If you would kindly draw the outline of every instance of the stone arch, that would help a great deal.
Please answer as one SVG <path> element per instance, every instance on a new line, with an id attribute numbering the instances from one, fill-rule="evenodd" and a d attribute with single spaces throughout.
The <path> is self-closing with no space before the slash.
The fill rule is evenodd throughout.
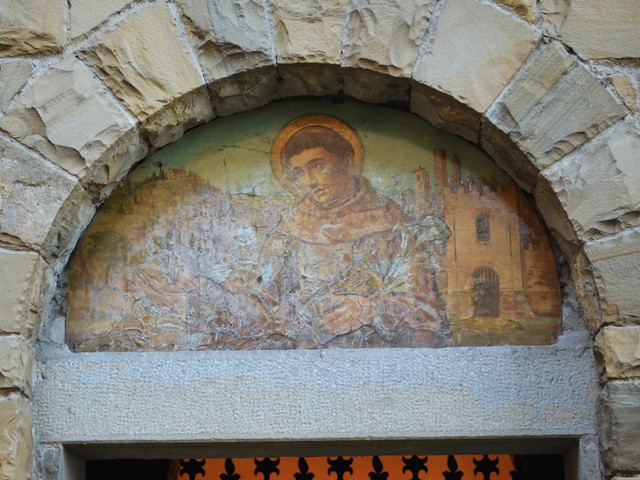
<path id="1" fill-rule="evenodd" d="M 8 314 L 4 330 L 26 359 L 34 357 L 30 342 L 40 334 L 44 341 L 55 339 L 57 317 L 50 312 L 42 329 L 38 324 L 51 303 L 54 280 L 99 204 L 134 164 L 152 150 L 179 138 L 186 129 L 215 117 L 250 109 L 284 97 L 328 95 L 403 106 L 440 127 L 458 134 L 484 148 L 524 190 L 531 193 L 568 262 L 592 335 L 598 334 L 604 348 L 620 329 L 602 327 L 603 321 L 622 327 L 638 318 L 640 309 L 633 287 L 640 258 L 640 233 L 637 212 L 640 175 L 629 162 L 640 141 L 636 118 L 585 64 L 596 48 L 584 36 L 547 16 L 532 24 L 494 3 L 467 0 L 463 2 L 375 3 L 366 8 L 337 2 L 329 7 L 309 3 L 305 12 L 279 3 L 250 2 L 243 13 L 224 6 L 216 17 L 186 1 L 133 2 L 120 10 L 97 12 L 91 22 L 83 22 L 71 12 L 70 41 L 57 31 L 41 42 L 20 42 L 20 46 L 2 48 L 3 55 L 16 58 L 2 64 L 16 71 L 23 68 L 20 56 L 40 54 L 24 79 L 2 108 L 0 140 L 7 185 L 0 222 L 3 263 L 13 282 L 2 302 Z M 31 385 L 28 359 L 6 386 L 23 393 L 15 401 L 16 409 L 27 409 Z M 629 471 L 629 466 L 615 456 L 616 441 L 622 443 L 615 426 L 610 448 L 612 469 Z M 606 372 L 613 378 L 626 378 L 629 369 L 603 357 Z M 597 201 L 613 188 L 622 190 L 613 203 Z M 630 387 L 612 383 L 606 392 L 614 394 Z M 581 15 L 569 13 L 568 26 L 581 22 Z M 454 26 L 460 21 L 469 26 L 461 36 Z M 52 23 L 68 14 L 52 9 Z M 602 183 L 602 176 L 608 168 L 616 172 Z M 220 18 L 238 27 L 225 30 Z M 463 22 L 471 16 L 481 28 Z M 579 207 L 583 202 L 594 206 L 589 212 Z M 621 56 L 619 44 L 608 55 Z M 39 35 L 52 26 L 37 25 Z"/>

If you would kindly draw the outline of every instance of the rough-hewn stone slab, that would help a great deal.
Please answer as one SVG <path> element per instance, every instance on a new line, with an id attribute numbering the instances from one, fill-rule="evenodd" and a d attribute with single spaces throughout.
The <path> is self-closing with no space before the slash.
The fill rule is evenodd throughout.
<path id="1" fill-rule="evenodd" d="M 591 0 L 571 0 L 566 14 L 566 18 L 560 31 L 561 38 L 569 45 L 582 57 L 586 59 L 601 58 L 640 58 L 640 3 L 636 0 L 609 0 L 605 2 L 595 2 Z"/>
<path id="2" fill-rule="evenodd" d="M 30 403 L 23 397 L 14 394 L 0 400 L 0 478 L 11 480 L 22 480 L 30 478 L 31 474 L 33 444 L 32 433 L 32 415 Z"/>
<path id="3" fill-rule="evenodd" d="M 70 354 L 42 361 L 38 366 L 33 397 L 37 417 L 36 434 L 38 442 L 189 441 L 193 442 L 305 440 L 454 439 L 461 436 L 468 438 L 581 436 L 595 431 L 598 379 L 590 346 L 556 347 L 502 347 L 431 349 L 404 349 L 211 352 L 119 353 Z"/>
<path id="4" fill-rule="evenodd" d="M 553 38 L 557 38 L 564 22 L 566 18 L 567 9 L 571 0 L 538 0 L 538 6 L 540 11 L 542 23 L 541 24 L 547 35 Z"/>
<path id="5" fill-rule="evenodd" d="M 217 114 L 221 116 L 249 110 L 263 106 L 278 98 L 278 79 L 275 67 L 263 67 L 257 69 L 239 73 L 209 84 L 209 88 Z"/>
<path id="6" fill-rule="evenodd" d="M 182 14 L 182 18 L 198 53 L 198 57 L 206 79 L 210 82 L 241 72 L 273 64 L 274 60 L 275 46 L 268 26 L 272 20 L 264 0 L 251 0 L 247 1 L 235 0 L 177 0 L 176 2 Z"/>
<path id="7" fill-rule="evenodd" d="M 100 34 L 90 46 L 79 54 L 136 117 L 144 121 L 164 110 L 163 122 L 152 122 L 148 125 L 154 145 L 160 146 L 175 139 L 177 129 L 211 120 L 213 114 L 202 76 L 170 15 L 166 5 L 157 3 L 134 13 L 117 24 L 114 29 Z M 174 102 L 185 103 L 175 107 Z"/>
<path id="8" fill-rule="evenodd" d="M 343 68 L 342 73 L 345 94 L 355 98 L 369 103 L 378 104 L 386 104 L 391 103 L 405 105 L 409 105 L 411 88 L 409 79 L 401 77 L 393 77 L 372 71 L 354 68 Z"/>
<path id="9" fill-rule="evenodd" d="M 40 308 L 40 293 L 49 288 L 51 273 L 39 255 L 29 251 L 0 249 L 0 332 L 20 334 L 30 337 L 36 322 Z"/>
<path id="10" fill-rule="evenodd" d="M 417 61 L 413 76 L 414 80 L 450 95 L 478 112 L 484 112 L 504 87 L 532 50 L 541 35 L 536 29 L 524 22 L 515 21 L 514 17 L 487 3 L 481 3 L 477 0 L 458 0 L 446 4 L 435 24 L 429 27 L 435 29 L 434 36 L 428 49 Z"/>
<path id="11" fill-rule="evenodd" d="M 306 96 L 336 95 L 344 88 L 339 66 L 335 65 L 319 64 L 301 64 L 291 65 L 283 64 L 278 67 L 279 78 L 278 91 L 278 97 Z"/>
<path id="12" fill-rule="evenodd" d="M 617 234 L 601 239 L 585 243 L 585 251 L 592 263 L 593 273 L 598 286 L 603 312 L 610 321 L 622 321 L 640 318 L 640 300 L 638 278 L 638 272 L 640 272 L 640 229 L 636 228 L 623 231 Z"/>
<path id="13" fill-rule="evenodd" d="M 84 64 L 72 56 L 55 65 L 15 102 L 5 116 L 0 119 L 0 127 L 24 143 L 38 150 L 45 156 L 69 172 L 85 180 L 104 184 L 114 181 L 126 171 L 122 166 L 130 166 L 146 154 L 146 147 L 134 130 L 135 125 L 113 101 L 104 87 Z"/>
<path id="14" fill-rule="evenodd" d="M 606 374 L 610 378 L 627 378 L 640 377 L 640 326 L 631 326 L 627 327 L 604 327 L 596 337 L 596 348 L 602 360 L 602 365 Z"/>
<path id="15" fill-rule="evenodd" d="M 15 388 L 20 390 L 27 395 L 31 394 L 32 376 L 32 372 L 34 353 L 30 344 L 24 337 L 17 335 L 9 336 L 0 337 L 0 388 Z"/>
<path id="16" fill-rule="evenodd" d="M 28 151 L 0 138 L 0 169 L 3 173 L 0 180 L 0 231 L 31 245 L 43 246 L 47 243 L 47 239 L 59 211 L 68 200 L 82 197 L 81 188 L 71 176 L 66 176 L 51 166 L 32 155 Z"/>
<path id="17" fill-rule="evenodd" d="M 5 111 L 9 103 L 23 86 L 24 86 L 34 70 L 32 63 L 27 60 L 16 60 L 14 61 L 7 61 L 0 64 L 0 111 Z"/>
<path id="18" fill-rule="evenodd" d="M 348 0 L 300 0 L 293 2 L 285 0 L 269 0 L 273 11 L 276 33 L 277 59 L 278 63 L 286 63 L 305 62 L 339 64 L 345 12 Z"/>
<path id="19" fill-rule="evenodd" d="M 547 167 L 624 116 L 624 110 L 594 76 L 572 58 L 559 43 L 553 42 L 542 50 L 517 76 L 486 115 L 501 130 L 507 133 L 540 169 Z"/>
<path id="20" fill-rule="evenodd" d="M 0 1 L 0 56 L 13 56 L 37 54 L 56 52 L 62 49 L 67 40 L 66 22 L 67 16 L 67 0 L 22 0 L 20 1 Z"/>
<path id="21" fill-rule="evenodd" d="M 351 0 L 347 8 L 347 19 L 342 50 L 342 65 L 363 68 L 402 77 L 410 77 L 419 48 L 424 36 L 435 5 L 435 0 L 419 0 L 414 2 L 379 0 Z"/>
<path id="22" fill-rule="evenodd" d="M 602 441 L 613 470 L 622 471 L 636 471 L 640 462 L 640 382 L 609 382 L 605 390 L 606 413 L 603 419 L 603 430 L 601 434 Z"/>
<path id="23" fill-rule="evenodd" d="M 499 3 L 503 5 L 511 8 L 517 13 L 527 20 L 531 22 L 535 21 L 536 17 L 536 0 L 495 0 Z"/>
<path id="24" fill-rule="evenodd" d="M 94 29 L 107 20 L 112 15 L 120 11 L 134 0 L 73 0 L 70 4 L 70 33 L 73 39 L 80 37 Z"/>
<path id="25" fill-rule="evenodd" d="M 587 240 L 614 233 L 626 228 L 640 225 L 640 175 L 638 175 L 638 157 L 640 150 L 640 131 L 636 126 L 622 124 L 612 129 L 541 172 L 550 182 L 570 220 L 581 239 Z"/>

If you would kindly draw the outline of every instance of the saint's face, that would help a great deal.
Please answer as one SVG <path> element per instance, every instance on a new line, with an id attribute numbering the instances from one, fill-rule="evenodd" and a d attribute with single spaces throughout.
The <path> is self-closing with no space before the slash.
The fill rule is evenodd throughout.
<path id="1" fill-rule="evenodd" d="M 341 204 L 354 194 L 356 186 L 355 179 L 349 169 L 350 157 L 342 159 L 322 147 L 316 147 L 305 150 L 289 159 L 290 168 L 295 184 L 300 187 L 303 193 L 316 203 L 326 208 L 332 207 Z"/>

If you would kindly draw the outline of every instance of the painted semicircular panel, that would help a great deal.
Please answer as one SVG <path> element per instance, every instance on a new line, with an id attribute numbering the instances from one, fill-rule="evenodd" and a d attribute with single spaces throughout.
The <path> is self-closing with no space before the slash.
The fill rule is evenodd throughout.
<path id="1" fill-rule="evenodd" d="M 75 351 L 103 351 L 400 347 L 437 347 L 463 345 L 552 344 L 560 334 L 560 289 L 552 249 L 545 228 L 524 194 L 481 150 L 455 136 L 439 131 L 418 117 L 402 111 L 351 102 L 337 103 L 320 100 L 276 103 L 257 110 L 212 121 L 187 133 L 183 139 L 153 154 L 127 177 L 100 209 L 73 253 L 69 269 L 67 342 Z"/>

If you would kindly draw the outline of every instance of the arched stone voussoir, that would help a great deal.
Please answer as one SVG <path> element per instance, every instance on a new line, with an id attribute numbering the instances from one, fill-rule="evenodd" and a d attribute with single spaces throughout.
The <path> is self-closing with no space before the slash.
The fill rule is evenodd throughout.
<path id="1" fill-rule="evenodd" d="M 86 48 L 78 52 L 78 56 L 100 77 L 105 84 L 141 124 L 153 146 L 160 147 L 181 137 L 186 129 L 212 119 L 214 115 L 202 72 L 186 39 L 181 34 L 166 4 L 155 3 L 132 13 L 110 29 L 97 34 Z"/>
<path id="2" fill-rule="evenodd" d="M 612 235 L 585 243 L 585 251 L 591 263 L 600 296 L 604 321 L 610 323 L 621 325 L 640 322 L 640 295 L 638 295 L 638 272 L 640 272 L 640 227 L 631 228 Z"/>
<path id="3" fill-rule="evenodd" d="M 94 214 L 95 210 L 91 197 L 76 178 L 55 167 L 18 144 L 4 137 L 0 137 L 0 171 L 4 172 L 0 179 L 0 203 L 3 207 L 0 211 L 0 239 L 6 243 L 29 248 L 40 252 L 47 261 L 64 263 L 71 248 Z"/>
<path id="4" fill-rule="evenodd" d="M 118 181 L 128 170 L 131 165 L 145 156 L 148 149 L 146 143 L 138 131 L 137 124 L 113 99 L 105 87 L 82 62 L 71 55 L 53 66 L 25 92 L 13 102 L 4 116 L 0 118 L 0 127 L 22 143 L 36 150 L 63 169 L 76 177 L 88 188 L 98 193 L 107 185 Z"/>
<path id="5" fill-rule="evenodd" d="M 541 47 L 518 73 L 485 114 L 486 118 L 500 131 L 506 134 L 511 140 L 539 170 L 546 168 L 625 116 L 625 111 L 607 90 L 592 74 L 564 49 L 562 45 L 555 41 Z"/>

